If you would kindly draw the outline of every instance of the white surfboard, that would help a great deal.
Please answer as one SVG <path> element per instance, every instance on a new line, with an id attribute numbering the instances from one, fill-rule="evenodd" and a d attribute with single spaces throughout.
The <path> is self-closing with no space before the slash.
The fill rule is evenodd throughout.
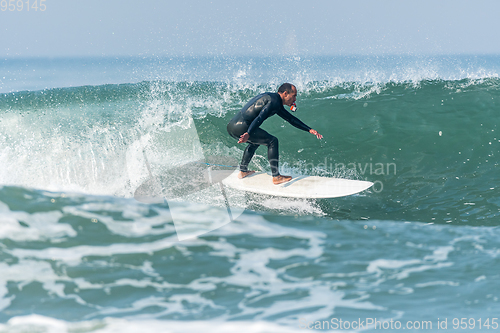
<path id="1" fill-rule="evenodd" d="M 346 196 L 361 192 L 372 186 L 373 182 L 336 178 L 303 175 L 292 178 L 292 180 L 278 185 L 273 184 L 271 175 L 263 172 L 257 172 L 242 179 L 237 178 L 239 171 L 236 171 L 221 181 L 223 184 L 235 189 L 257 193 L 278 196 L 300 198 L 332 198 Z"/>

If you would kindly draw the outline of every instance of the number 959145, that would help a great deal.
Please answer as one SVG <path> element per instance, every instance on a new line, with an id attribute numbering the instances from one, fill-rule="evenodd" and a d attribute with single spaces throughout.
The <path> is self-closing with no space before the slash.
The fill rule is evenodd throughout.
<path id="1" fill-rule="evenodd" d="M 3 11 L 20 11 L 18 12 L 25 11 L 45 11 L 46 7 L 45 0 L 25 0 L 27 1 L 19 0 L 0 0 L 0 10 Z"/>

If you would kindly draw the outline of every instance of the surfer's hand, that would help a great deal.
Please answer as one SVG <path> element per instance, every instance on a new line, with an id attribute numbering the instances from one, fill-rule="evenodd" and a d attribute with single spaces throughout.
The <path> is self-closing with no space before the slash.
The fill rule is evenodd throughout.
<path id="1" fill-rule="evenodd" d="M 322 139 L 323 137 L 322 135 L 315 130 L 314 129 L 310 129 L 312 130 L 309 130 L 309 133 L 316 135 L 316 136 L 318 139 Z"/>
<path id="2" fill-rule="evenodd" d="M 238 143 L 243 143 L 247 141 L 249 137 L 249 135 L 247 132 L 241 135 L 239 140 Z"/>

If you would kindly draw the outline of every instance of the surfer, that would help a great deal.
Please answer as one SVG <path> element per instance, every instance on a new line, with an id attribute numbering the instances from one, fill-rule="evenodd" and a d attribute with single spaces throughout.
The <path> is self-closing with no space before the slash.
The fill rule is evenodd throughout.
<path id="1" fill-rule="evenodd" d="M 286 110 L 283 106 L 295 106 L 297 91 L 295 86 L 289 83 L 284 83 L 279 88 L 277 93 L 265 92 L 251 99 L 231 120 L 227 126 L 228 133 L 240 143 L 249 143 L 244 152 L 240 166 L 239 178 L 243 178 L 255 172 L 248 170 L 248 165 L 255 152 L 259 145 L 266 145 L 268 148 L 268 158 L 272 172 L 273 182 L 275 185 L 290 181 L 292 177 L 279 174 L 279 160 L 278 139 L 259 127 L 267 118 L 276 114 L 297 128 L 308 132 L 315 135 L 320 140 L 323 136 L 316 131 L 305 124 Z"/>

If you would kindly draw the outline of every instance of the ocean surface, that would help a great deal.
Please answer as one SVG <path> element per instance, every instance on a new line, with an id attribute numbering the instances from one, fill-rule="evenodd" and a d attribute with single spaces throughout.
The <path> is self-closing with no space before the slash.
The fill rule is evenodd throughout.
<path id="1" fill-rule="evenodd" d="M 243 332 L 368 331 L 499 331 L 500 319 L 500 116 L 500 56 L 464 55 L 424 57 L 408 56 L 359 57 L 209 58 L 108 58 L 0 59 L 0 332 Z M 274 116 L 261 127 L 279 138 L 281 174 L 350 178 L 375 182 L 371 189 L 348 197 L 312 200 L 291 199 L 230 191 L 223 194 L 218 186 L 190 190 L 184 177 L 162 177 L 172 170 L 189 173 L 189 165 L 205 162 L 235 167 L 245 147 L 227 135 L 226 124 L 247 101 L 263 91 L 275 91 L 282 82 L 292 82 L 298 89 L 296 116 L 325 136 L 321 141 Z M 180 190 L 174 198 L 162 196 L 165 192 L 152 193 L 151 200 L 138 199 L 137 192 L 145 184 Z M 259 147 L 250 167 L 270 172 L 265 147 Z"/>

